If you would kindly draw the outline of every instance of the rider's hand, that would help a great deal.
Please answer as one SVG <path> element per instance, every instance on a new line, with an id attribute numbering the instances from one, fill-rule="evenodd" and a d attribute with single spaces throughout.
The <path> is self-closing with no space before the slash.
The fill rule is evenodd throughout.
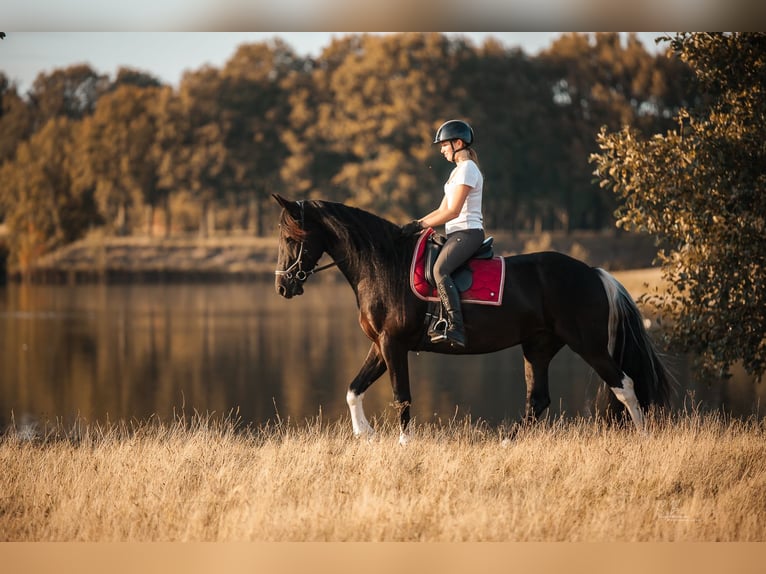
<path id="1" fill-rule="evenodd" d="M 411 236 L 419 234 L 424 228 L 422 224 L 419 220 L 414 220 L 406 224 L 401 227 L 402 234 L 407 236 Z"/>

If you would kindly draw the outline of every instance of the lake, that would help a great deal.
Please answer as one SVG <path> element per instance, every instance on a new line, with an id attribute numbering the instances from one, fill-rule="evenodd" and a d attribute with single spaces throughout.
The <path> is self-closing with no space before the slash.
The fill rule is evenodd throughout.
<path id="1" fill-rule="evenodd" d="M 370 344 L 358 326 L 354 294 L 348 285 L 337 280 L 311 280 L 303 296 L 287 301 L 275 294 L 272 281 L 204 284 L 41 286 L 11 284 L 0 288 L 0 430 L 15 424 L 62 422 L 67 425 L 79 419 L 89 422 L 143 421 L 153 416 L 167 421 L 182 413 L 233 414 L 245 424 L 261 425 L 279 418 L 300 422 L 321 415 L 326 422 L 347 416 L 345 391 L 365 358 Z M 495 424 L 518 418 L 523 409 L 525 393 L 523 362 L 519 347 L 490 355 L 454 357 L 424 353 L 410 353 L 412 412 L 416 422 L 445 421 L 466 415 Z M 722 409 L 737 416 L 762 415 L 758 406 L 766 391 L 739 371 L 731 380 L 710 386 L 697 384 L 690 378 L 688 361 L 676 358 L 668 363 L 683 387 L 677 403 L 690 403 L 689 392 L 703 410 Z M 601 381 L 581 359 L 564 348 L 551 364 L 551 415 L 592 415 L 592 400 Z M 390 385 L 386 374 L 364 396 L 367 416 L 395 420 Z"/>

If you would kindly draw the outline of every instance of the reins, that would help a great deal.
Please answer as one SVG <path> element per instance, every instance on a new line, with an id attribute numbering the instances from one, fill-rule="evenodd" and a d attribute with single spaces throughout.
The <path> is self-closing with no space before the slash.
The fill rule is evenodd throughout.
<path id="1" fill-rule="evenodd" d="M 306 281 L 310 276 L 321 271 L 337 266 L 338 261 L 333 261 L 327 264 L 320 266 L 316 266 L 307 272 L 302 269 L 302 259 L 304 252 L 304 241 L 301 241 L 298 255 L 295 261 L 289 267 L 284 270 L 275 270 L 275 276 L 284 276 L 289 280 L 294 279 L 302 283 Z M 300 229 L 304 231 L 304 203 L 302 200 L 297 202 L 300 206 L 301 211 L 300 224 Z M 298 269 L 293 275 L 292 271 L 297 265 Z"/>

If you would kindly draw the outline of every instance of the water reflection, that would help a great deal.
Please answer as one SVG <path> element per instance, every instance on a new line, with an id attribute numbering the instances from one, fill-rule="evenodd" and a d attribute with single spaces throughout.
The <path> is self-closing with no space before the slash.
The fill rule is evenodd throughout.
<path id="1" fill-rule="evenodd" d="M 0 290 L 0 428 L 6 428 L 11 418 L 70 422 L 79 416 L 89 421 L 144 419 L 154 415 L 167 419 L 180 412 L 238 412 L 244 422 L 258 424 L 280 417 L 301 420 L 322 414 L 327 420 L 346 415 L 345 391 L 365 357 L 369 344 L 358 326 L 354 294 L 345 283 L 313 281 L 304 296 L 288 301 L 275 295 L 271 281 L 248 284 L 162 285 L 7 286 Z M 520 416 L 524 399 L 523 364 L 519 348 L 490 355 L 463 357 L 411 353 L 413 414 L 419 420 L 447 419 L 467 413 L 494 423 Z M 552 414 L 587 414 L 600 381 L 580 358 L 565 349 L 554 360 L 551 367 Z M 707 409 L 722 407 L 738 416 L 756 413 L 766 385 L 755 385 L 741 372 L 730 382 L 702 388 L 689 381 L 687 363 L 675 359 L 672 366 L 683 385 Z M 368 392 L 365 403 L 369 415 L 393 417 L 390 388 L 386 374 Z"/>

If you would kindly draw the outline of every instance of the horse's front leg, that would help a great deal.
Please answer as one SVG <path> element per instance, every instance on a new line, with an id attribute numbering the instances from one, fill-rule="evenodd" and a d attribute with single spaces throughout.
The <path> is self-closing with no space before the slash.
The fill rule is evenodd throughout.
<path id="1" fill-rule="evenodd" d="M 350 411 L 354 436 L 370 436 L 374 431 L 365 416 L 363 406 L 364 392 L 386 371 L 386 364 L 379 351 L 377 344 L 373 343 L 359 372 L 350 385 L 346 398 Z"/>
<path id="2" fill-rule="evenodd" d="M 394 406 L 398 409 L 400 425 L 400 444 L 405 444 L 410 440 L 407 431 L 410 419 L 410 408 L 411 400 L 408 361 L 408 348 L 392 337 L 382 334 L 378 341 L 380 350 L 389 372 L 393 392 Z"/>

